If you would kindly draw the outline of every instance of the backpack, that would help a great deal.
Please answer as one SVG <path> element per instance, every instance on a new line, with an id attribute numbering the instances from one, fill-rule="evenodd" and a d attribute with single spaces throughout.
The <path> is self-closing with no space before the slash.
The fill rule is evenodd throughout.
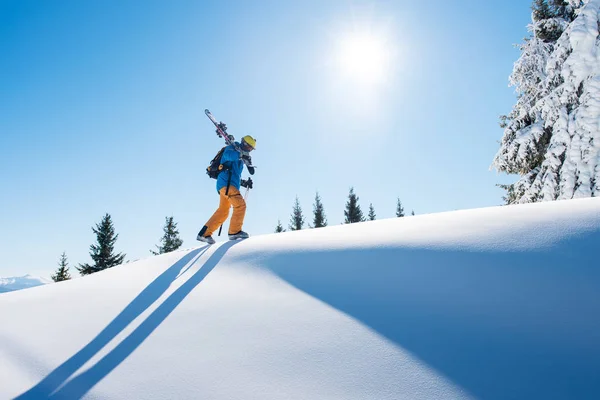
<path id="1" fill-rule="evenodd" d="M 227 146 L 225 146 L 220 150 L 212 160 L 207 168 L 206 172 L 209 177 L 213 179 L 217 179 L 219 174 L 224 170 L 223 165 L 222 166 L 220 162 L 224 151 Z"/>

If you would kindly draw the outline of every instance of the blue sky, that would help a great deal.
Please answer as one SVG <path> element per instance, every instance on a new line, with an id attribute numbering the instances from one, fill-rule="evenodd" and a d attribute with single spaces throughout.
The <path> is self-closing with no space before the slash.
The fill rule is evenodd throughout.
<path id="1" fill-rule="evenodd" d="M 213 2 L 201 1 L 55 1 L 0 1 L 0 176 L 1 180 L 0 215 L 5 227 L 0 232 L 0 276 L 35 274 L 47 276 L 55 270 L 61 252 L 66 251 L 71 266 L 90 261 L 89 246 L 96 241 L 91 228 L 110 212 L 119 238 L 115 246 L 132 260 L 148 256 L 161 237 L 165 216 L 175 216 L 185 247 L 196 246 L 195 235 L 218 205 L 215 183 L 203 171 L 222 144 L 202 110 L 209 108 L 237 138 L 249 133 L 257 138 L 255 188 L 250 194 L 244 229 L 253 235 L 273 232 L 279 218 L 286 227 L 296 195 L 310 219 L 316 190 L 320 192 L 329 224 L 341 224 L 349 187 L 354 186 L 365 214 L 371 202 L 379 218 L 394 217 L 396 197 L 417 214 L 501 205 L 503 191 L 494 185 L 515 180 L 489 169 L 502 135 L 497 116 L 509 112 L 516 99 L 513 89 L 508 87 L 508 76 L 519 53 L 513 46 L 527 36 L 526 25 L 530 19 L 530 1 L 486 2 L 478 1 L 393 1 Z M 372 37 L 383 49 L 385 66 L 374 81 L 363 79 L 375 71 L 352 72 L 347 58 L 340 57 L 341 42 L 356 38 Z M 378 55 L 358 54 L 358 60 L 377 60 Z"/>

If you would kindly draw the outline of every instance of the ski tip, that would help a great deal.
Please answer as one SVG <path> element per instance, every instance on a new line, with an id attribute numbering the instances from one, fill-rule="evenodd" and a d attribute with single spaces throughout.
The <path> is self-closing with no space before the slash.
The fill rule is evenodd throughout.
<path id="1" fill-rule="evenodd" d="M 210 111 L 207 109 L 205 109 L 205 113 L 208 114 L 210 114 Z"/>

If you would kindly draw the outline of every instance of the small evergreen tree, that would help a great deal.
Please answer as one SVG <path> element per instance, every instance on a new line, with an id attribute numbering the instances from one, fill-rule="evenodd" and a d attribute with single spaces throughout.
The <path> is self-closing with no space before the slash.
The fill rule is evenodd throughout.
<path id="1" fill-rule="evenodd" d="M 280 220 L 278 220 L 278 224 L 276 228 L 275 233 L 278 233 L 285 232 L 285 230 L 282 225 Z"/>
<path id="2" fill-rule="evenodd" d="M 404 213 L 404 209 L 401 202 L 399 198 L 397 200 L 396 216 L 399 217 L 404 217 L 405 215 Z"/>
<path id="3" fill-rule="evenodd" d="M 176 250 L 181 247 L 183 242 L 179 236 L 179 232 L 177 229 L 177 223 L 174 222 L 174 218 L 172 217 L 165 217 L 165 225 L 163 229 L 164 234 L 161 240 L 161 245 L 156 245 L 158 252 L 151 250 L 149 251 L 155 255 L 166 253 Z"/>
<path id="4" fill-rule="evenodd" d="M 316 228 L 323 227 L 327 226 L 327 222 L 326 217 L 324 212 L 324 208 L 319 195 L 317 191 L 315 198 L 315 202 L 313 205 L 313 212 L 314 216 L 313 221 L 313 227 Z"/>
<path id="5" fill-rule="evenodd" d="M 77 268 L 81 275 L 87 275 L 121 264 L 125 257 L 124 253 L 114 254 L 114 245 L 118 237 L 115 233 L 114 227 L 110 216 L 107 212 L 99 224 L 91 230 L 96 234 L 97 240 L 97 244 L 90 245 L 90 255 L 94 263 L 93 265 L 85 264 L 80 264 Z"/>
<path id="6" fill-rule="evenodd" d="M 302 230 L 305 221 L 299 201 L 298 197 L 296 197 L 294 206 L 290 221 L 289 228 L 292 231 Z"/>
<path id="7" fill-rule="evenodd" d="M 376 220 L 376 216 L 374 208 L 371 202 L 369 206 L 368 220 L 372 221 L 375 220 Z"/>
<path id="8" fill-rule="evenodd" d="M 414 216 L 415 214 L 414 210 L 411 211 L 411 216 Z"/>
<path id="9" fill-rule="evenodd" d="M 69 271 L 67 259 L 66 254 L 67 253 L 63 252 L 60 257 L 59 264 L 58 262 L 59 267 L 56 272 L 55 275 L 52 275 L 51 278 L 54 282 L 58 282 L 68 280 L 72 279 L 71 278 Z"/>
<path id="10" fill-rule="evenodd" d="M 352 223 L 361 222 L 365 221 L 363 214 L 358 203 L 359 198 L 354 192 L 354 190 L 351 186 L 349 194 L 348 200 L 346 204 L 346 208 L 344 212 L 345 218 L 345 223 L 347 224 Z"/>

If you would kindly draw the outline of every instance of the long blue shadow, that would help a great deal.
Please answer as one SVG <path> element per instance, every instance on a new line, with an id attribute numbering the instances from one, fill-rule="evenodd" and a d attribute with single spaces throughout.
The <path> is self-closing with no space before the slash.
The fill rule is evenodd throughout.
<path id="1" fill-rule="evenodd" d="M 512 399 L 600 399 L 600 270 L 597 259 L 600 231 L 556 243 L 551 249 L 522 252 L 476 251 L 439 251 L 427 249 L 392 248 L 375 248 L 364 250 L 297 252 L 284 252 L 266 257 L 257 253 L 262 264 L 299 289 L 351 316 L 413 354 L 428 365 L 477 398 L 497 400 Z"/>
<path id="2" fill-rule="evenodd" d="M 63 387 L 47 398 L 51 399 L 77 399 L 83 397 L 86 393 L 119 365 L 148 338 L 151 334 L 216 266 L 225 254 L 236 242 L 226 242 L 218 248 L 196 273 L 186 281 L 162 303 L 128 336 L 111 351 L 90 368 L 66 383 Z"/>
<path id="3" fill-rule="evenodd" d="M 62 385 L 80 368 L 102 349 L 159 298 L 166 291 L 182 269 L 196 257 L 207 250 L 208 246 L 189 252 L 160 275 L 138 294 L 135 299 L 120 312 L 94 339 L 62 364 L 55 369 L 37 384 L 26 392 L 15 399 L 19 400 L 47 398 Z"/>

